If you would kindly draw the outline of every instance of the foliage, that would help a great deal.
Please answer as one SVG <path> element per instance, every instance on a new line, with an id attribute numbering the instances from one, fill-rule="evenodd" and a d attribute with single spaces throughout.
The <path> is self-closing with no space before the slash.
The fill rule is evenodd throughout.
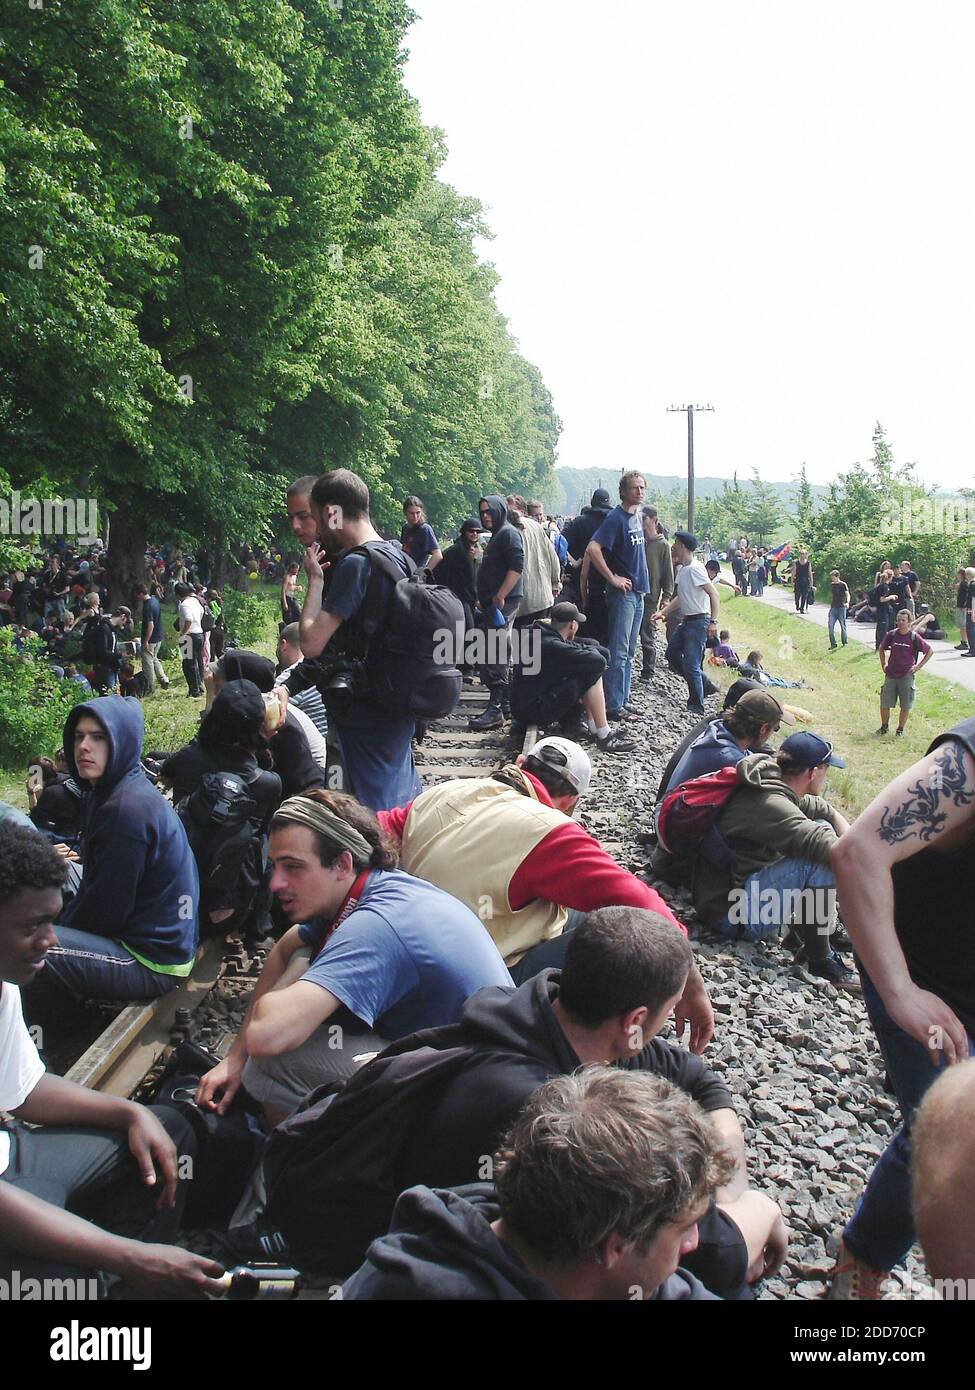
<path id="1" fill-rule="evenodd" d="M 25 651 L 17 651 L 11 627 L 0 628 L 0 765 L 8 767 L 26 764 L 31 757 L 42 754 L 51 756 L 61 744 L 64 723 L 72 706 L 85 698 L 77 684 L 59 680 L 39 656 L 42 645 L 36 637 L 26 638 Z"/>
<path id="2" fill-rule="evenodd" d="M 165 5 L 79 0 L 70 9 L 6 7 L 0 27 L 0 295 L 6 330 L 0 346 L 0 426 L 15 487 L 44 476 L 112 511 L 110 568 L 123 589 L 138 577 L 144 542 L 181 532 L 223 551 L 230 540 L 266 541 L 272 513 L 283 510 L 284 480 L 344 463 L 361 471 L 375 491 L 381 520 L 397 519 L 405 491 L 428 492 L 433 519 L 464 509 L 483 480 L 531 491 L 550 481 L 558 423 L 537 371 L 521 359 L 493 299 L 494 270 L 478 260 L 473 239 L 484 232 L 480 207 L 436 180 L 444 152 L 438 135 L 424 128 L 402 78 L 402 42 L 412 15 L 402 0 L 171 0 Z"/>
<path id="3" fill-rule="evenodd" d="M 240 647 L 249 649 L 260 640 L 264 638 L 275 611 L 276 603 L 268 594 L 245 594 L 226 588 L 222 593 L 228 638 Z"/>

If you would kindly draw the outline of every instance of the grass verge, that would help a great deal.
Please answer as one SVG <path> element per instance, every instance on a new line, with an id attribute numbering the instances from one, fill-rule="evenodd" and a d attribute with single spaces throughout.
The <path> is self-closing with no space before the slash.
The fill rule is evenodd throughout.
<path id="1" fill-rule="evenodd" d="M 812 713 L 812 722 L 798 727 L 812 729 L 834 744 L 836 753 L 847 761 L 847 770 L 831 769 L 825 796 L 852 820 L 892 778 L 923 755 L 936 735 L 975 713 L 975 694 L 923 670 L 917 678 L 917 698 L 903 738 L 895 738 L 896 712 L 891 717 L 891 734 L 878 738 L 881 670 L 874 650 L 854 642 L 831 653 L 825 631 L 751 599 L 730 595 L 722 600 L 721 625 L 730 629 L 731 644 L 742 658 L 754 647 L 763 651 L 763 664 L 773 674 L 789 680 L 805 679 L 806 688 L 773 692 L 787 703 L 800 706 Z M 705 668 L 724 690 L 735 677 L 735 673 Z"/>

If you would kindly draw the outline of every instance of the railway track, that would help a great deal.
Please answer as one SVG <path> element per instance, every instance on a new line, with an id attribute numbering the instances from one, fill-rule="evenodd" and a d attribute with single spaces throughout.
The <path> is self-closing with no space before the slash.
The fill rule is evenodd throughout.
<path id="1" fill-rule="evenodd" d="M 201 945 L 193 974 L 176 989 L 156 1000 L 126 1006 L 109 1024 L 65 1073 L 66 1079 L 112 1096 L 131 1097 L 175 1038 L 192 1030 L 198 1009 L 220 985 L 256 978 L 245 965 L 240 942 L 214 937 Z M 484 689 L 465 686 L 456 709 L 449 717 L 432 723 L 415 751 L 418 770 L 425 786 L 454 778 L 486 776 L 516 756 L 517 750 L 503 729 L 483 732 L 469 730 L 469 719 L 487 707 L 487 697 Z M 537 729 L 530 725 L 519 751 L 528 752 L 538 737 Z"/>

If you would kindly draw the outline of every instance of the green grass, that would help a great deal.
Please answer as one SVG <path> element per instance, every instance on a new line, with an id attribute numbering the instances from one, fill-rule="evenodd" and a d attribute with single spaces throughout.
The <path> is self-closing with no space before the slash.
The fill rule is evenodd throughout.
<path id="1" fill-rule="evenodd" d="M 825 630 L 748 598 L 729 596 L 722 601 L 721 626 L 730 630 L 732 645 L 742 660 L 752 648 L 762 650 L 764 667 L 782 679 L 805 679 L 807 689 L 773 691 L 783 701 L 806 708 L 813 716 L 812 722 L 798 727 L 812 729 L 833 743 L 837 754 L 848 762 L 847 770 L 831 770 L 825 796 L 850 818 L 859 813 L 889 781 L 925 753 L 934 737 L 963 719 L 975 715 L 975 693 L 922 670 L 917 679 L 917 698 L 903 738 L 895 739 L 896 714 L 892 715 L 890 736 L 879 739 L 879 693 L 882 681 L 879 661 L 873 649 L 852 641 L 832 654 Z M 707 671 L 724 690 L 736 676 L 708 667 Z"/>
<path id="2" fill-rule="evenodd" d="M 156 693 L 142 702 L 145 721 L 144 749 L 173 751 L 193 739 L 205 702 L 188 698 L 172 625 L 176 608 L 163 606 L 163 618 L 166 635 L 163 651 L 171 650 L 171 655 L 163 657 L 163 665 L 171 684 L 168 692 L 157 688 Z M 264 595 L 269 599 L 267 627 L 261 640 L 249 648 L 274 660 L 278 626 L 278 584 L 251 584 L 251 593 Z M 26 766 L 0 769 L 0 798 L 26 812 L 29 804 L 26 787 Z M 38 749 L 37 754 L 55 755 L 56 749 Z M 141 669 L 141 663 L 136 661 L 136 669 Z"/>

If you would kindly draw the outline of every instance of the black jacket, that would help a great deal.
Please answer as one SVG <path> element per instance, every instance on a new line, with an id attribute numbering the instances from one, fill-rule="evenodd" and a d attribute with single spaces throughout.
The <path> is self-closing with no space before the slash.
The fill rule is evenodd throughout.
<path id="1" fill-rule="evenodd" d="M 475 586 L 476 568 L 475 561 L 464 541 L 460 538 L 445 550 L 441 561 L 434 572 L 435 582 L 449 588 L 472 612 L 476 604 L 477 595 Z"/>
<path id="2" fill-rule="evenodd" d="M 342 1286 L 341 1300 L 557 1301 L 555 1290 L 532 1274 L 515 1252 L 494 1233 L 490 1226 L 501 1214 L 492 1186 L 474 1183 L 454 1191 L 435 1191 L 420 1186 L 403 1193 L 394 1210 L 390 1232 L 370 1246 L 364 1265 Z M 650 1295 L 656 1301 L 715 1300 L 692 1275 L 680 1268 Z"/>
<path id="3" fill-rule="evenodd" d="M 520 598 L 523 592 L 522 576 L 525 561 L 522 535 L 507 519 L 507 508 L 502 498 L 495 495 L 489 495 L 484 499 L 490 509 L 493 525 L 493 534 L 478 568 L 476 583 L 477 597 L 483 605 L 491 602 L 508 572 L 515 571 L 520 577 L 507 596 L 510 601 Z"/>
<path id="4" fill-rule="evenodd" d="M 565 640 L 549 622 L 535 622 L 528 631 L 531 641 L 540 643 L 540 656 L 537 673 L 526 673 L 524 661 L 515 663 L 511 692 L 512 705 L 516 718 L 523 718 L 536 702 L 542 699 L 565 679 L 572 679 L 580 681 L 580 691 L 586 690 L 600 678 L 609 664 L 609 652 L 596 642 L 588 640 Z"/>

